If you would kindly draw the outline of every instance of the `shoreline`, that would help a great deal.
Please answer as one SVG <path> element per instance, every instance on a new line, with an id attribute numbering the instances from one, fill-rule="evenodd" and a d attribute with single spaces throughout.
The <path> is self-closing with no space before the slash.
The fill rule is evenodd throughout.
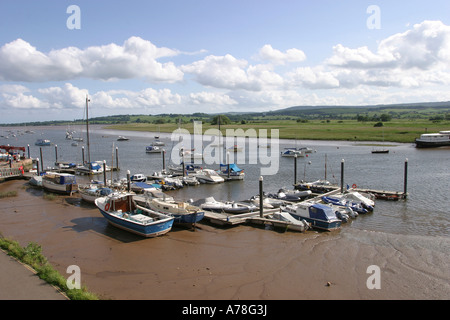
<path id="1" fill-rule="evenodd" d="M 145 239 L 109 225 L 94 206 L 86 204 L 76 195 L 71 197 L 57 196 L 55 200 L 47 200 L 42 197 L 43 191 L 29 186 L 22 180 L 12 180 L 0 183 L 0 191 L 17 190 L 17 197 L 0 199 L 0 231 L 4 237 L 13 239 L 24 245 L 29 242 L 35 242 L 42 246 L 44 254 L 52 265 L 64 276 L 68 277 L 66 270 L 69 265 L 78 265 L 81 270 L 81 283 L 102 299 L 137 300 L 257 300 L 342 299 L 359 300 L 448 299 L 450 292 L 450 270 L 448 272 L 450 239 L 441 237 L 409 236 L 359 230 L 344 226 L 341 231 L 295 233 L 261 229 L 245 225 L 232 228 L 217 228 L 205 223 L 199 223 L 195 231 L 176 226 L 167 235 L 151 239 Z M 381 268 L 381 289 L 367 289 L 368 276 L 367 269 L 372 264 Z"/>

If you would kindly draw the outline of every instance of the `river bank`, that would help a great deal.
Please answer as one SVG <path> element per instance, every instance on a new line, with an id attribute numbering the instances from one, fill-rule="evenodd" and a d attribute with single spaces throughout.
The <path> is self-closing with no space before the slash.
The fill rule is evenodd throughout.
<path id="1" fill-rule="evenodd" d="M 261 229 L 248 226 L 227 229 L 223 229 L 200 223 L 195 231 L 182 228 L 175 228 L 165 236 L 152 239 L 144 239 L 118 229 L 108 224 L 95 207 L 84 203 L 75 195 L 71 197 L 58 196 L 53 201 L 42 198 L 43 191 L 30 187 L 22 180 L 1 182 L 0 191 L 17 190 L 17 197 L 0 199 L 0 233 L 24 245 L 32 241 L 42 246 L 43 253 L 61 274 L 69 276 L 66 272 L 68 266 L 75 265 L 81 267 L 81 284 L 104 299 L 229 300 L 246 299 L 266 300 L 331 299 L 448 299 L 450 291 L 450 275 L 448 270 L 450 241 L 447 237 L 431 237 L 408 235 L 401 235 L 344 228 L 336 232 L 319 233 L 312 231 L 302 234 Z M 366 282 L 371 275 L 367 270 L 373 264 L 380 268 L 380 289 L 369 289 Z"/>

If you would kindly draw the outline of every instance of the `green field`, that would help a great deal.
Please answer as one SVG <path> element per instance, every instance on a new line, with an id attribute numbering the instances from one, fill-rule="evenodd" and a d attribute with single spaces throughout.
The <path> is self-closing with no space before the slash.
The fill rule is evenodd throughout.
<path id="1" fill-rule="evenodd" d="M 423 133 L 428 132 L 436 132 L 444 130 L 450 130 L 450 121 L 446 120 L 445 121 L 435 122 L 427 120 L 395 120 L 384 122 L 382 127 L 374 127 L 375 122 L 362 122 L 354 120 L 312 120 L 305 122 L 299 122 L 295 120 L 263 120 L 248 121 L 244 124 L 240 123 L 234 123 L 221 126 L 221 131 L 224 136 L 227 129 L 241 129 L 245 132 L 248 129 L 267 129 L 270 137 L 270 129 L 279 129 L 279 137 L 285 139 L 320 140 L 374 141 L 383 141 L 406 143 L 411 143 Z M 122 130 L 157 132 L 172 132 L 178 128 L 178 124 L 174 123 L 153 124 L 149 123 L 133 123 L 110 125 L 106 128 Z M 181 125 L 181 129 L 186 129 L 193 135 L 193 122 L 191 121 Z M 203 132 L 211 128 L 218 129 L 218 126 L 212 126 L 208 123 L 202 123 Z"/>

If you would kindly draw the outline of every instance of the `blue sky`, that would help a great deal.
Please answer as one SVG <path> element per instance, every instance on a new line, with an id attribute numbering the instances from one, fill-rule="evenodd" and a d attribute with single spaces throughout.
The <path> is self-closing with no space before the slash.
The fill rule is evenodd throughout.
<path id="1" fill-rule="evenodd" d="M 0 123 L 82 118 L 86 93 L 91 97 L 91 115 L 176 113 L 273 110 L 298 105 L 355 105 L 450 100 L 450 94 L 447 89 L 450 82 L 450 1 L 296 1 L 292 0 L 260 1 L 167 0 L 163 1 L 55 1 L 0 1 Z M 68 29 L 67 22 L 72 20 L 74 12 L 66 10 L 72 5 L 78 6 L 80 29 Z"/>

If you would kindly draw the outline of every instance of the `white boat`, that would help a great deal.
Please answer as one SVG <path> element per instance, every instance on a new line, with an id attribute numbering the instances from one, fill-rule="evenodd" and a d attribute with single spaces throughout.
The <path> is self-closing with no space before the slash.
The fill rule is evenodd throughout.
<path id="1" fill-rule="evenodd" d="M 212 184 L 217 183 L 221 183 L 225 181 L 217 172 L 211 169 L 203 169 L 198 171 L 195 175 L 196 178 L 202 183 L 207 183 Z"/>
<path id="2" fill-rule="evenodd" d="M 154 198 L 148 201 L 146 201 L 145 206 L 155 211 L 174 216 L 175 220 L 173 221 L 176 223 L 195 223 L 203 219 L 204 215 L 204 211 L 198 207 L 183 201 L 176 201 L 171 197 L 166 198 Z"/>
<path id="3" fill-rule="evenodd" d="M 281 154 L 284 157 L 296 157 L 294 156 L 300 157 L 304 157 L 305 155 L 305 153 L 301 150 L 296 149 L 298 148 L 284 148 Z"/>
<path id="4" fill-rule="evenodd" d="M 180 156 L 181 157 L 186 160 L 191 160 L 191 161 L 195 159 L 203 159 L 203 154 L 201 153 L 196 153 L 194 148 L 190 150 L 181 150 L 179 154 Z"/>
<path id="5" fill-rule="evenodd" d="M 75 176 L 71 174 L 65 173 L 47 172 L 42 178 L 42 187 L 47 190 L 53 192 L 68 194 L 70 195 L 78 190 L 78 187 Z"/>
<path id="6" fill-rule="evenodd" d="M 428 148 L 437 147 L 450 146 L 450 131 L 441 131 L 438 133 L 432 133 L 422 134 L 419 139 L 418 137 L 415 141 L 416 147 L 419 148 Z"/>
<path id="7" fill-rule="evenodd" d="M 133 197 L 133 193 L 111 193 L 110 195 L 96 199 L 95 203 L 100 212 L 108 221 L 108 222 L 117 227 L 145 237 L 155 237 L 165 234 L 171 230 L 174 221 L 174 217 L 154 211 L 136 204 L 132 197 Z"/>
<path id="8" fill-rule="evenodd" d="M 263 200 L 263 208 L 269 209 L 278 208 L 285 203 L 284 202 L 284 201 L 272 198 L 266 197 L 264 197 Z M 260 199 L 259 194 L 258 196 L 254 196 L 250 198 L 250 201 L 254 204 L 259 208 L 260 204 Z"/>
<path id="9" fill-rule="evenodd" d="M 119 136 L 117 140 L 118 141 L 127 141 L 130 139 L 125 137 L 126 136 Z"/>
<path id="10" fill-rule="evenodd" d="M 224 202 L 215 200 L 214 197 L 209 197 L 197 200 L 192 204 L 201 208 L 201 209 L 215 212 L 235 214 L 246 213 L 251 212 L 257 209 L 256 205 L 251 204 L 247 204 L 234 202 Z"/>
<path id="11" fill-rule="evenodd" d="M 296 219 L 291 215 L 287 212 L 286 212 L 280 211 L 282 212 L 276 212 L 270 215 L 269 216 L 270 221 L 273 225 L 275 227 L 286 229 L 295 231 L 304 232 L 310 228 L 310 224 L 305 220 L 300 220 Z"/>
<path id="12" fill-rule="evenodd" d="M 82 199 L 87 202 L 91 203 L 95 203 L 95 199 L 106 196 L 112 193 L 113 191 L 112 189 L 99 184 L 89 184 L 85 185 L 80 185 L 78 189 L 78 191 Z"/>
<path id="13" fill-rule="evenodd" d="M 135 174 L 130 177 L 130 180 L 133 182 L 145 182 L 147 181 L 147 177 L 143 174 Z"/>
<path id="14" fill-rule="evenodd" d="M 93 161 L 95 162 L 86 163 L 85 165 L 77 166 L 75 169 L 75 173 L 81 175 L 89 175 L 100 174 L 104 172 L 103 167 L 104 166 L 98 163 L 100 162 Z M 108 167 L 107 170 L 108 172 Z"/>
<path id="15" fill-rule="evenodd" d="M 35 145 L 40 146 L 49 146 L 51 145 L 51 141 L 47 139 L 38 139 L 35 143 Z"/>
<path id="16" fill-rule="evenodd" d="M 152 146 L 165 146 L 165 143 L 162 141 L 158 139 L 156 140 L 153 142 L 152 141 Z"/>
<path id="17" fill-rule="evenodd" d="M 147 146 L 146 149 L 146 153 L 161 153 L 162 151 L 162 149 L 157 146 L 153 146 L 153 145 L 151 146 Z"/>

